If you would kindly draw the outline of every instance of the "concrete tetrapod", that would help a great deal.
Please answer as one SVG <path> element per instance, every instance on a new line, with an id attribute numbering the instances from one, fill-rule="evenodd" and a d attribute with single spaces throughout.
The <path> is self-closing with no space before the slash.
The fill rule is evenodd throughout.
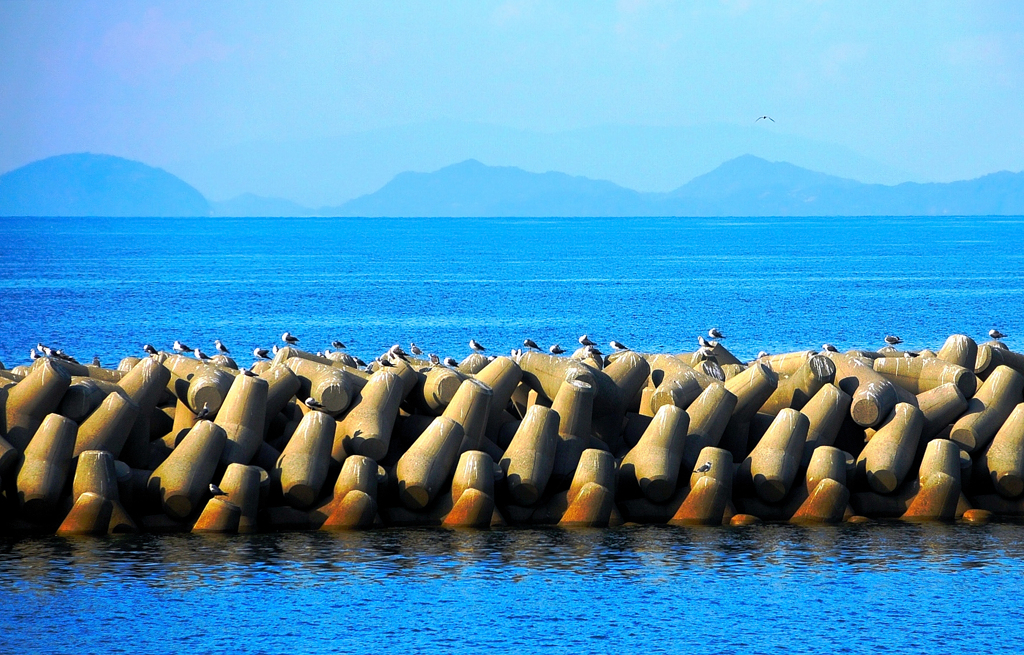
<path id="1" fill-rule="evenodd" d="M 987 471 L 998 494 L 1009 499 L 1016 498 L 1024 494 L 1024 403 L 1020 403 L 1014 409 L 998 431 L 985 451 L 979 463 Z"/>
<path id="2" fill-rule="evenodd" d="M 77 431 L 77 426 L 67 418 L 54 414 L 50 414 L 45 417 L 25 450 L 16 478 L 19 503 L 29 518 L 45 518 L 55 510 L 64 487 L 71 467 Z"/>
<path id="3" fill-rule="evenodd" d="M 836 371 L 835 365 L 829 358 L 819 355 L 814 355 L 805 361 L 803 365 L 787 378 L 779 380 L 777 388 L 757 411 L 774 415 L 785 408 L 790 408 L 799 410 L 826 385 L 834 382 Z"/>
<path id="4" fill-rule="evenodd" d="M 253 533 L 257 531 L 257 519 L 260 501 L 261 482 L 263 475 L 263 470 L 255 466 L 233 463 L 228 465 L 218 486 L 226 493 L 223 500 L 238 507 L 240 511 L 237 527 L 237 533 Z"/>
<path id="5" fill-rule="evenodd" d="M 459 456 L 460 448 L 464 438 L 464 431 L 461 425 L 450 419 L 442 416 L 434 419 L 428 427 L 398 461 L 396 468 L 396 476 L 400 502 L 410 509 L 417 510 L 425 508 L 438 494 L 451 472 Z"/>
<path id="6" fill-rule="evenodd" d="M 873 427 L 884 421 L 898 402 L 913 402 L 913 396 L 895 385 L 874 371 L 872 367 L 859 358 L 837 353 L 826 353 L 836 366 L 836 385 L 852 397 L 850 415 L 857 424 L 864 427 Z"/>
<path id="7" fill-rule="evenodd" d="M 939 359 L 965 368 L 974 371 L 975 366 L 977 359 L 978 346 L 974 340 L 968 336 L 959 334 L 955 334 L 948 337 L 943 345 L 935 356 Z"/>
<path id="8" fill-rule="evenodd" d="M 212 481 L 227 439 L 224 429 L 208 420 L 201 420 L 195 424 L 162 464 L 155 469 L 150 476 L 148 486 L 150 493 L 159 497 L 164 512 L 173 519 L 184 519 L 194 512 L 208 493 L 208 486 Z"/>
<path id="9" fill-rule="evenodd" d="M 192 533 L 214 533 L 233 534 L 238 532 L 241 520 L 242 512 L 239 506 L 222 497 L 212 497 L 208 501 L 192 528 Z"/>
<path id="10" fill-rule="evenodd" d="M 93 492 L 85 492 L 78 497 L 69 513 L 58 528 L 56 534 L 60 536 L 93 535 L 102 535 L 107 533 L 113 512 L 113 502 Z"/>
<path id="11" fill-rule="evenodd" d="M 417 409 L 432 415 L 440 415 L 453 399 L 464 379 L 462 375 L 450 369 L 440 366 L 432 366 L 420 370 L 420 381 L 410 394 L 410 400 Z"/>
<path id="12" fill-rule="evenodd" d="M 104 450 L 110 452 L 115 458 L 119 455 L 131 432 L 132 426 L 139 412 L 139 406 L 127 397 L 127 393 L 110 393 L 100 406 L 79 427 L 73 456 L 77 457 L 86 450 Z"/>
<path id="13" fill-rule="evenodd" d="M 978 347 L 978 354 L 974 369 L 977 376 L 981 379 L 986 379 L 1000 366 L 1005 366 L 1013 369 L 1019 373 L 1024 373 L 1024 355 L 989 344 L 983 344 Z"/>
<path id="14" fill-rule="evenodd" d="M 225 371 L 212 365 L 203 365 L 195 374 L 190 381 L 184 398 L 193 412 L 200 412 L 205 406 L 208 410 L 208 417 L 214 417 L 220 409 L 232 385 L 234 377 Z"/>
<path id="15" fill-rule="evenodd" d="M 687 434 L 683 451 L 683 471 L 693 470 L 702 448 L 718 446 L 737 404 L 737 397 L 722 384 L 716 383 L 707 387 L 701 394 L 686 410 L 688 421 Z"/>
<path id="16" fill-rule="evenodd" d="M 850 493 L 845 485 L 831 478 L 824 478 L 809 493 L 808 497 L 800 506 L 790 519 L 790 522 L 803 524 L 836 523 L 841 523 L 849 503 Z"/>
<path id="17" fill-rule="evenodd" d="M 930 390 L 947 383 L 954 383 L 967 398 L 973 396 L 977 387 L 977 379 L 973 370 L 956 365 L 937 358 L 917 357 L 913 358 L 901 357 L 885 357 L 874 360 L 873 369 L 905 390 L 915 395 Z"/>
<path id="18" fill-rule="evenodd" d="M 337 426 L 332 444 L 331 458 L 338 464 L 345 459 L 346 453 L 358 454 L 380 462 L 387 454 L 400 405 L 404 397 L 404 386 L 401 378 L 387 369 L 382 369 L 374 374 L 356 397 L 352 407 Z"/>
<path id="19" fill-rule="evenodd" d="M 455 396 L 441 415 L 460 424 L 464 432 L 464 438 L 460 448 L 461 452 L 480 449 L 485 435 L 493 392 L 489 386 L 475 379 L 470 378 L 462 382 Z"/>
<path id="20" fill-rule="evenodd" d="M 593 407 L 595 393 L 592 385 L 582 380 L 573 379 L 563 382 L 550 408 L 559 416 L 559 437 L 556 447 L 555 463 L 552 473 L 552 480 L 563 488 L 572 478 L 576 470 L 582 452 L 587 448 L 591 434 Z"/>
<path id="21" fill-rule="evenodd" d="M 535 404 L 528 409 L 511 442 L 499 462 L 504 474 L 509 495 L 514 503 L 523 506 L 530 506 L 537 502 L 543 494 L 553 470 L 558 440 L 559 416 L 555 411 Z"/>
<path id="22" fill-rule="evenodd" d="M 967 410 L 969 403 L 960 389 L 954 383 L 947 383 L 917 395 L 917 403 L 924 416 L 925 421 L 921 436 L 927 440 L 941 432 Z"/>
<path id="23" fill-rule="evenodd" d="M 837 448 L 830 446 L 820 446 L 813 451 L 805 476 L 807 490 L 810 494 L 817 487 L 818 483 L 825 479 L 831 479 L 845 486 L 847 482 L 847 453 Z"/>
<path id="24" fill-rule="evenodd" d="M 701 450 L 698 460 L 700 464 L 692 472 L 690 478 L 690 490 L 674 515 L 668 522 L 674 525 L 722 525 L 726 509 L 732 496 L 733 462 L 732 454 L 728 450 L 712 447 L 707 447 Z M 703 466 L 709 470 L 700 471 Z"/>
<path id="25" fill-rule="evenodd" d="M 608 401 L 609 407 L 605 410 L 605 414 L 618 415 L 623 414 L 636 395 L 644 385 L 650 374 L 650 367 L 644 357 L 630 350 L 619 354 L 603 371 L 604 375 L 608 377 L 618 390 L 616 397 Z"/>
<path id="26" fill-rule="evenodd" d="M 476 379 L 491 388 L 492 392 L 487 424 L 485 432 L 488 437 L 495 440 L 502 424 L 502 412 L 508 405 L 515 390 L 521 382 L 523 375 L 521 368 L 511 358 L 502 356 L 497 358 L 490 362 L 476 374 Z"/>
<path id="27" fill-rule="evenodd" d="M 484 528 L 490 525 L 495 506 L 494 499 L 494 461 L 483 451 L 469 450 L 461 454 L 452 483 L 452 508 L 441 524 L 447 527 L 463 527 Z"/>
<path id="28" fill-rule="evenodd" d="M 825 384 L 818 391 L 800 410 L 809 420 L 808 431 L 801 458 L 802 465 L 808 465 L 815 450 L 821 446 L 831 446 L 835 441 L 848 412 L 852 400 L 850 396 L 833 384 Z"/>
<path id="29" fill-rule="evenodd" d="M 322 530 L 340 530 L 372 527 L 377 515 L 378 466 L 375 460 L 365 456 L 353 455 L 345 460 L 334 488 L 329 515 L 321 526 Z"/>
<path id="30" fill-rule="evenodd" d="M 988 444 L 1024 395 L 1024 375 L 1006 366 L 999 366 L 989 375 L 975 395 L 969 402 L 966 413 L 954 423 L 950 433 L 950 439 L 972 454 L 981 450 Z"/>
<path id="31" fill-rule="evenodd" d="M 948 439 L 934 439 L 928 443 L 919 471 L 920 488 L 904 515 L 902 519 L 915 521 L 932 520 L 948 521 L 955 518 L 961 495 L 960 466 L 960 448 Z"/>
<path id="32" fill-rule="evenodd" d="M 889 494 L 895 491 L 903 481 L 911 467 L 924 424 L 924 417 L 920 410 L 906 403 L 897 404 L 889 421 L 879 429 L 865 446 L 857 459 L 857 473 L 860 478 L 866 480 L 872 489 L 881 494 Z"/>
<path id="33" fill-rule="evenodd" d="M 46 416 L 57 409 L 63 395 L 71 383 L 71 376 L 60 366 L 45 357 L 23 380 L 8 388 L 5 411 L 6 419 L 6 438 L 9 443 L 23 453 Z"/>
<path id="34" fill-rule="evenodd" d="M 689 418 L 685 410 L 671 405 L 664 405 L 659 410 L 640 440 L 624 457 L 618 471 L 625 488 L 638 487 L 642 494 L 653 502 L 663 502 L 669 499 L 676 490 L 689 424 Z"/>
<path id="35" fill-rule="evenodd" d="M 330 416 L 320 411 L 311 411 L 304 415 L 277 462 L 270 476 L 280 482 L 283 495 L 287 503 L 298 509 L 309 508 L 315 502 L 326 479 L 330 468 L 332 447 L 336 429 L 336 421 Z"/>
<path id="36" fill-rule="evenodd" d="M 586 449 L 581 455 L 578 466 L 566 495 L 566 509 L 557 523 L 564 527 L 607 527 L 615 508 L 614 501 L 616 471 L 614 458 L 606 451 L 595 449 Z"/>
<path id="37" fill-rule="evenodd" d="M 597 382 L 594 369 L 574 360 L 535 352 L 526 352 L 519 358 L 518 363 L 523 373 L 522 381 L 549 400 L 554 400 L 564 381 L 569 380 L 581 380 L 590 384 L 595 391 Z"/>
<path id="38" fill-rule="evenodd" d="M 322 406 L 326 412 L 333 414 L 344 411 L 350 404 L 354 391 L 350 378 L 346 376 L 342 370 L 329 365 L 322 364 L 299 357 L 290 357 L 285 363 L 299 379 L 300 387 L 297 394 L 301 399 L 311 398 Z"/>
<path id="39" fill-rule="evenodd" d="M 719 443 L 725 448 L 733 452 L 736 458 L 742 457 L 748 447 L 750 422 L 759 409 L 777 389 L 779 378 L 764 362 L 757 361 L 745 370 L 727 379 L 725 383 L 725 388 L 736 396 L 737 402 Z"/>
<path id="40" fill-rule="evenodd" d="M 815 351 L 807 350 L 770 355 L 763 360 L 780 376 L 787 377 L 794 375 L 810 359 L 816 354 Z"/>
<path id="41" fill-rule="evenodd" d="M 158 402 L 171 378 L 171 372 L 153 358 L 145 358 L 137 363 L 118 383 L 131 400 L 138 406 L 139 410 L 127 440 L 120 454 L 121 459 L 131 466 L 138 467 L 145 466 L 149 460 L 149 452 L 151 425 L 151 418 Z"/>
<path id="42" fill-rule="evenodd" d="M 809 426 L 809 419 L 798 411 L 787 408 L 780 411 L 765 434 L 740 466 L 739 473 L 742 481 L 751 483 L 758 496 L 769 503 L 774 503 L 783 499 L 789 491 L 800 467 L 802 452 L 806 439 Z"/>
<path id="43" fill-rule="evenodd" d="M 95 381 L 90 378 L 73 377 L 72 382 L 62 397 L 55 412 L 78 423 L 84 421 L 102 402 L 107 396 L 109 391 L 105 390 Z"/>
<path id="44" fill-rule="evenodd" d="M 267 381 L 258 377 L 239 375 L 234 378 L 221 407 L 214 421 L 219 426 L 223 428 L 228 438 L 220 458 L 221 465 L 225 467 L 232 463 L 249 464 L 263 443 L 264 425 L 269 385 Z"/>
<path id="45" fill-rule="evenodd" d="M 301 383 L 298 377 L 287 367 L 283 365 L 268 365 L 267 369 L 257 375 L 267 382 L 268 386 L 264 417 L 264 435 L 268 429 L 272 420 L 279 414 L 300 389 Z"/>

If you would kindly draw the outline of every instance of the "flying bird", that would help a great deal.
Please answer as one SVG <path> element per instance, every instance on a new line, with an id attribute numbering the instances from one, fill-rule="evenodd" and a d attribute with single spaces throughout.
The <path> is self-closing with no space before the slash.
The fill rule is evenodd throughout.
<path id="1" fill-rule="evenodd" d="M 536 350 L 540 350 L 539 346 L 532 340 L 528 338 L 523 340 L 523 346 L 529 349 Z"/>
<path id="2" fill-rule="evenodd" d="M 694 471 L 700 473 L 705 473 L 711 470 L 712 466 L 712 461 L 707 461 Z"/>
<path id="3" fill-rule="evenodd" d="M 289 332 L 287 331 L 282 334 L 281 340 L 290 345 L 294 345 L 299 341 L 298 337 L 294 336 Z"/>
<path id="4" fill-rule="evenodd" d="M 774 123 L 776 122 L 774 119 L 767 115 L 762 115 L 755 120 L 755 123 L 760 121 L 761 120 L 768 120 Z"/>
<path id="5" fill-rule="evenodd" d="M 175 340 L 172 348 L 177 352 L 182 353 L 194 350 L 188 346 L 184 344 L 179 340 Z"/>
<path id="6" fill-rule="evenodd" d="M 578 342 L 583 346 L 595 346 L 596 344 L 589 338 L 587 334 L 585 334 L 579 337 Z"/>
<path id="7" fill-rule="evenodd" d="M 484 352 L 487 349 L 472 338 L 469 342 L 469 347 L 474 351 L 478 353 Z"/>
<path id="8" fill-rule="evenodd" d="M 256 347 L 253 351 L 253 356 L 259 359 L 269 359 L 269 354 L 267 350 L 259 347 Z"/>
<path id="9" fill-rule="evenodd" d="M 997 340 L 1005 338 L 1008 336 L 997 329 L 991 329 L 989 333 L 990 338 Z"/>
<path id="10" fill-rule="evenodd" d="M 229 495 L 225 492 L 217 485 L 210 482 L 209 487 L 210 494 L 215 497 Z"/>
<path id="11" fill-rule="evenodd" d="M 891 335 L 887 335 L 884 339 L 885 343 L 891 346 L 895 346 L 903 343 L 903 341 L 900 337 Z"/>
<path id="12" fill-rule="evenodd" d="M 555 344 L 549 347 L 549 352 L 554 355 L 564 354 L 565 350 L 559 344 Z"/>
<path id="13" fill-rule="evenodd" d="M 222 341 L 217 338 L 214 343 L 216 350 L 223 354 L 229 354 L 228 348 L 224 345 Z"/>
<path id="14" fill-rule="evenodd" d="M 613 340 L 609 344 L 615 351 L 625 351 L 630 349 L 620 342 Z"/>
<path id="15" fill-rule="evenodd" d="M 342 342 L 336 340 L 331 343 L 332 347 L 333 347 L 337 349 L 346 349 L 346 345 Z"/>
<path id="16" fill-rule="evenodd" d="M 712 328 L 708 330 L 708 335 L 713 339 L 724 339 L 725 337 L 723 333 L 717 328 Z"/>

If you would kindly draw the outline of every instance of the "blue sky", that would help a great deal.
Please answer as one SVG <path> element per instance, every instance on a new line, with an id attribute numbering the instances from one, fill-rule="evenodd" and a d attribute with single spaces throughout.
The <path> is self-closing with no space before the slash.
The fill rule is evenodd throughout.
<path id="1" fill-rule="evenodd" d="M 924 3 L 852 2 L 568 2 L 330 3 L 56 2 L 0 0 L 0 172 L 48 155 L 79 151 L 107 152 L 166 167 L 212 195 L 261 190 L 272 171 L 225 173 L 260 147 L 270 160 L 293 156 L 311 171 L 337 157 L 354 162 L 331 175 L 358 177 L 359 160 L 370 148 L 378 171 L 339 195 L 351 194 L 403 169 L 446 164 L 476 151 L 465 126 L 482 124 L 514 135 L 485 149 L 484 162 L 537 168 L 556 165 L 638 187 L 670 187 L 736 153 L 755 126 L 786 147 L 761 153 L 827 169 L 832 155 L 838 172 L 870 178 L 873 165 L 884 180 L 946 181 L 1024 167 L 1024 5 L 1018 2 Z M 737 142 L 728 149 L 710 141 L 670 160 L 651 155 L 651 172 L 637 171 L 643 148 L 623 158 L 589 155 L 570 162 L 542 152 L 502 156 L 515 134 L 545 135 L 604 130 L 610 126 L 683 129 L 693 138 L 713 129 L 733 129 Z M 410 126 L 430 136 L 413 157 L 400 138 L 362 138 L 358 151 L 297 155 L 297 146 L 357 134 L 393 135 Z M 318 191 L 286 182 L 272 193 L 316 203 Z M 468 143 L 448 153 L 436 144 L 450 136 Z M 760 114 L 773 115 L 776 125 L 751 124 Z M 834 154 L 816 160 L 809 154 L 815 147 Z M 536 148 L 558 148 L 542 138 Z"/>

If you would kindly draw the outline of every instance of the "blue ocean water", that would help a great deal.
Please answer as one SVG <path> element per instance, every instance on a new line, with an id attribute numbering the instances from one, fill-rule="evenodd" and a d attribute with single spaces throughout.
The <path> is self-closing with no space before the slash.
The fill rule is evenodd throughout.
<path id="1" fill-rule="evenodd" d="M 302 347 L 319 350 L 338 338 L 365 359 L 396 343 L 418 342 L 426 351 L 463 358 L 471 335 L 494 352 L 505 353 L 528 336 L 543 344 L 571 345 L 584 332 L 602 344 L 614 338 L 638 350 L 694 350 L 696 336 L 717 325 L 727 334 L 725 344 L 739 355 L 818 347 L 825 340 L 842 348 L 881 347 L 884 334 L 899 334 L 911 348 L 936 347 L 951 333 L 962 332 L 982 339 L 993 326 L 1011 335 L 1024 328 L 1024 218 L 517 219 L 0 219 L 0 311 L 6 328 L 0 343 L 0 360 L 9 367 L 28 360 L 28 349 L 40 340 L 86 359 L 97 353 L 109 365 L 147 342 L 167 350 L 175 338 L 209 350 L 215 337 L 246 357 L 257 344 L 269 347 L 286 329 L 300 336 Z"/>
<path id="2" fill-rule="evenodd" d="M 399 341 L 461 358 L 471 335 L 497 353 L 518 345 L 523 337 L 570 346 L 584 331 L 603 343 L 614 338 L 642 350 L 693 350 L 696 337 L 713 325 L 726 331 L 726 345 L 740 356 L 833 343 L 840 347 L 879 347 L 885 333 L 900 334 L 910 347 L 938 346 L 953 331 L 983 337 L 994 326 L 1014 336 L 1024 324 L 1024 218 L 984 218 L 756 219 L 0 219 L 0 358 L 8 367 L 27 361 L 29 348 L 40 340 L 86 359 L 97 353 L 108 365 L 147 342 L 166 349 L 177 338 L 209 350 L 217 337 L 242 355 L 290 330 L 315 350 L 338 338 L 366 358 Z M 505 652 L 868 652 L 1021 652 L 1024 525 L 914 525 L 880 524 L 814 528 L 777 525 L 737 528 L 624 527 L 606 530 L 386 530 L 347 535 L 308 533 L 219 537 L 141 535 L 109 538 L 0 541 L 0 652 Z"/>

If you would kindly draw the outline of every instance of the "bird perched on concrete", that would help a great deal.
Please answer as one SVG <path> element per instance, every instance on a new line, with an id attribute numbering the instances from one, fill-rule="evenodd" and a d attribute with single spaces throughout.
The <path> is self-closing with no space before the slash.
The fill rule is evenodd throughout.
<path id="1" fill-rule="evenodd" d="M 281 339 L 289 345 L 293 345 L 299 342 L 299 338 L 291 334 L 291 333 L 287 331 L 282 334 Z"/>
<path id="2" fill-rule="evenodd" d="M 279 352 L 280 348 L 275 344 L 273 344 L 271 350 L 272 354 L 276 355 Z"/>
<path id="3" fill-rule="evenodd" d="M 564 354 L 565 350 L 558 344 L 554 344 L 549 347 L 549 352 L 554 355 Z"/>
<path id="4" fill-rule="evenodd" d="M 430 353 L 428 356 L 429 362 L 430 360 L 431 365 L 436 366 L 440 366 L 441 362 L 440 358 L 434 353 Z"/>
<path id="5" fill-rule="evenodd" d="M 1005 338 L 1009 336 L 1001 332 L 997 329 L 993 329 L 988 332 L 990 338 L 997 340 Z"/>
<path id="6" fill-rule="evenodd" d="M 523 340 L 523 346 L 528 349 L 536 350 L 540 350 L 539 346 L 531 339 L 528 338 Z"/>
<path id="7" fill-rule="evenodd" d="M 487 349 L 479 343 L 473 339 L 470 339 L 469 343 L 469 347 L 475 352 L 480 353 L 484 352 Z"/>
<path id="8" fill-rule="evenodd" d="M 91 366 L 100 367 L 102 366 L 100 359 L 98 355 L 94 355 Z"/>
<path id="9" fill-rule="evenodd" d="M 630 349 L 620 342 L 613 340 L 609 344 L 611 348 L 617 351 L 625 351 Z"/>
<path id="10" fill-rule="evenodd" d="M 705 473 L 711 470 L 712 466 L 712 461 L 707 461 L 695 470 L 695 472 L 700 473 Z"/>
<path id="11" fill-rule="evenodd" d="M 179 340 L 175 340 L 172 347 L 176 352 L 180 353 L 189 352 L 193 350 L 192 348 L 184 344 Z"/>
<path id="12" fill-rule="evenodd" d="M 322 404 L 311 397 L 307 397 L 303 402 L 305 406 L 312 410 L 317 411 L 324 409 L 324 407 Z"/>
<path id="13" fill-rule="evenodd" d="M 37 352 L 35 348 L 31 348 L 33 349 L 30 349 L 30 359 L 34 361 L 40 357 L 39 353 Z"/>
<path id="14" fill-rule="evenodd" d="M 454 368 L 458 366 L 458 362 L 452 357 L 449 356 L 444 358 L 443 362 L 445 366 Z"/>
<path id="15" fill-rule="evenodd" d="M 822 350 L 828 352 L 838 352 L 838 349 L 833 345 L 829 343 L 826 343 L 822 344 Z"/>
<path id="16" fill-rule="evenodd" d="M 244 367 L 240 369 L 240 373 L 248 377 L 257 377 L 257 375 L 250 369 Z"/>
<path id="17" fill-rule="evenodd" d="M 900 337 L 891 335 L 884 336 L 884 341 L 887 345 L 891 346 L 895 346 L 903 343 L 903 341 Z"/>
<path id="18" fill-rule="evenodd" d="M 358 357 L 354 357 L 357 366 L 362 367 L 366 367 L 366 363 L 360 358 Z"/>
<path id="19" fill-rule="evenodd" d="M 596 346 L 596 343 L 589 338 L 587 334 L 585 334 L 578 338 L 578 342 L 583 346 Z"/>
<path id="20" fill-rule="evenodd" d="M 419 356 L 423 354 L 423 352 L 421 348 L 417 346 L 414 342 L 410 342 L 410 352 L 414 355 Z"/>
<path id="21" fill-rule="evenodd" d="M 210 482 L 209 487 L 210 494 L 215 497 L 229 495 L 225 492 L 217 485 Z"/>
<path id="22" fill-rule="evenodd" d="M 259 347 L 256 347 L 253 351 L 253 356 L 259 359 L 269 359 L 269 354 L 267 350 Z"/>
<path id="23" fill-rule="evenodd" d="M 702 336 L 698 334 L 698 343 L 701 348 L 711 348 L 714 346 L 709 341 Z"/>
<path id="24" fill-rule="evenodd" d="M 221 340 L 216 339 L 214 343 L 215 347 L 217 351 L 223 354 L 230 354 L 230 352 L 226 346 L 225 346 Z"/>
<path id="25" fill-rule="evenodd" d="M 195 357 L 201 361 L 205 362 L 209 360 L 210 358 L 198 348 L 196 348 L 193 353 Z"/>
<path id="26" fill-rule="evenodd" d="M 346 345 L 342 342 L 336 340 L 331 343 L 332 347 L 333 347 L 337 349 L 346 349 Z"/>
<path id="27" fill-rule="evenodd" d="M 585 351 L 589 357 L 596 357 L 598 358 L 604 355 L 596 346 L 590 345 L 585 347 Z"/>
<path id="28" fill-rule="evenodd" d="M 203 407 L 196 414 L 196 419 L 201 420 L 205 419 L 210 414 L 210 410 L 208 404 L 204 402 Z"/>
<path id="29" fill-rule="evenodd" d="M 708 330 L 708 335 L 713 339 L 719 340 L 725 338 L 725 336 L 718 328 L 714 328 L 714 327 Z"/>

